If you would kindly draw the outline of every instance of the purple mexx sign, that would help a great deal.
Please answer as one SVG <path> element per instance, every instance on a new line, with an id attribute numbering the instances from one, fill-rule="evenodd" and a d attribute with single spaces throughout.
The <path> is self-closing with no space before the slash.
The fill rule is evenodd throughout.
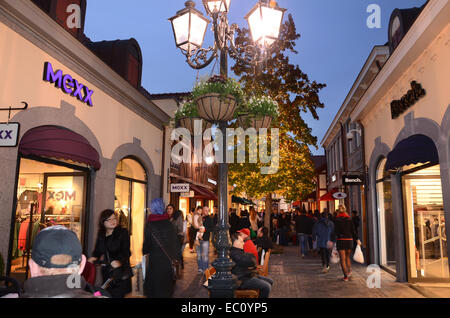
<path id="1" fill-rule="evenodd" d="M 55 87 L 62 89 L 63 92 L 72 96 L 92 107 L 93 106 L 92 97 L 94 91 L 89 90 L 89 88 L 80 83 L 69 75 L 64 75 L 61 70 L 54 71 L 51 62 L 46 62 L 44 66 L 44 76 L 43 78 L 45 82 L 55 83 Z"/>

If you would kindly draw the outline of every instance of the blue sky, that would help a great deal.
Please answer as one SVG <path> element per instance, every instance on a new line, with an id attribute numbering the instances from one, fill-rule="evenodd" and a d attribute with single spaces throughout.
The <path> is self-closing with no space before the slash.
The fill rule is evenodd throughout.
<path id="1" fill-rule="evenodd" d="M 294 19 L 298 32 L 301 36 L 297 43 L 298 54 L 291 57 L 291 63 L 297 64 L 309 75 L 309 79 L 328 84 L 321 92 L 320 97 L 326 107 L 318 112 L 321 120 L 317 121 L 307 114 L 303 114 L 320 143 L 334 117 L 344 100 L 374 45 L 382 45 L 388 41 L 388 24 L 391 13 L 395 8 L 406 8 L 423 5 L 424 0 L 278 0 L 279 6 L 287 9 Z M 136 38 L 142 49 L 144 63 L 142 85 L 152 93 L 166 93 L 191 91 L 198 73 L 188 66 L 183 55 L 175 46 L 172 29 L 168 19 L 176 14 L 178 10 L 184 8 L 184 0 L 168 0 L 164 1 L 146 0 L 130 0 L 126 2 L 118 0 L 88 0 L 85 34 L 94 41 Z M 258 0 L 231 0 L 231 8 L 229 18 L 231 23 L 236 23 L 241 27 L 249 27 L 244 17 Z M 371 4 L 378 4 L 381 8 L 381 29 L 369 29 L 365 23 L 369 15 L 366 8 Z M 212 32 L 209 31 L 204 45 L 212 45 Z M 212 66 L 200 71 L 200 76 L 211 74 Z M 197 9 L 205 12 L 200 0 L 195 0 Z M 312 148 L 313 154 L 323 154 L 323 149 Z"/>

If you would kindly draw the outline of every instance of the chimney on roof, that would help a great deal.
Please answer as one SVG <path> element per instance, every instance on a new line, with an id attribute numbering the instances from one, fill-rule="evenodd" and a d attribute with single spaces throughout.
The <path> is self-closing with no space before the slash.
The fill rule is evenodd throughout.
<path id="1" fill-rule="evenodd" d="M 32 0 L 33 4 L 34 3 L 71 34 L 76 38 L 80 39 L 84 36 L 85 16 L 86 14 L 87 0 Z"/>

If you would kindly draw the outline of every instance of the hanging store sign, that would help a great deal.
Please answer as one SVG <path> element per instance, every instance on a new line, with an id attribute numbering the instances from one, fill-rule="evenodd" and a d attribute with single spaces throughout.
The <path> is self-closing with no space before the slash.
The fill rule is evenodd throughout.
<path id="1" fill-rule="evenodd" d="M 421 85 L 422 84 L 415 82 L 417 81 L 412 81 L 410 85 L 412 89 L 408 91 L 406 95 L 405 95 L 399 100 L 395 100 L 391 102 L 391 111 L 392 119 L 396 119 L 409 108 L 411 107 L 424 96 L 426 95 L 426 92 Z"/>
<path id="2" fill-rule="evenodd" d="M 10 122 L 8 123 L 0 123 L 0 147 L 15 147 L 17 146 L 19 133 L 20 125 L 19 123 L 14 123 Z"/>
<path id="3" fill-rule="evenodd" d="M 364 179 L 364 177 L 359 175 L 348 175 L 342 177 L 343 182 L 343 185 L 363 185 L 365 184 Z"/>
<path id="4" fill-rule="evenodd" d="M 336 192 L 338 193 L 334 193 L 333 196 L 335 199 L 339 199 L 338 200 L 347 198 L 347 194 L 346 194 L 342 192 Z"/>
<path id="5" fill-rule="evenodd" d="M 56 87 L 61 89 L 65 93 L 77 98 L 77 99 L 91 107 L 93 106 L 92 98 L 94 91 L 92 91 L 86 86 L 80 83 L 70 75 L 66 74 L 66 75 L 60 70 L 54 71 L 51 63 L 47 61 L 44 65 L 44 69 L 43 80 L 50 83 L 54 83 Z"/>
<path id="6" fill-rule="evenodd" d="M 193 198 L 195 195 L 194 191 L 190 191 L 186 193 L 180 193 L 180 197 L 189 198 Z"/>
<path id="7" fill-rule="evenodd" d="M 186 193 L 190 191 L 190 188 L 188 183 L 186 184 L 171 184 L 171 192 L 174 193 Z"/>

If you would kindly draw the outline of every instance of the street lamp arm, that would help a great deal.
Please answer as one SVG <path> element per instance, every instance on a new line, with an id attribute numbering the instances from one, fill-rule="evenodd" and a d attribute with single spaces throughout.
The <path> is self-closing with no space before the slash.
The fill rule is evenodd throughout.
<path id="1" fill-rule="evenodd" d="M 212 62 L 217 56 L 217 48 L 215 45 L 214 47 L 210 47 L 207 49 L 202 48 L 198 49 L 192 54 L 186 54 L 187 59 L 187 63 L 188 63 L 190 67 L 197 70 L 202 69 L 210 65 Z M 208 53 L 213 52 L 211 56 L 208 59 Z"/>

